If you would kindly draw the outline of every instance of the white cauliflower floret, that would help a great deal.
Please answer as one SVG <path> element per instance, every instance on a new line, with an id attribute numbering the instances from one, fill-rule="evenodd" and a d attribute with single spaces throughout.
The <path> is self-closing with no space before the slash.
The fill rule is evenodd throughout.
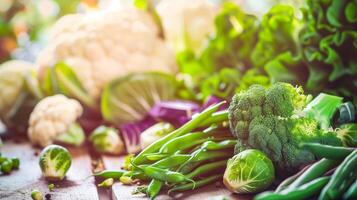
<path id="1" fill-rule="evenodd" d="M 79 102 L 76 100 L 67 98 L 63 95 L 59 94 L 53 96 L 47 97 L 41 100 L 35 107 L 32 113 L 31 113 L 29 121 L 28 136 L 31 142 L 38 145 L 44 147 L 50 144 L 52 144 L 56 137 L 61 134 L 66 132 L 69 127 L 82 115 L 83 109 Z"/>
<path id="2" fill-rule="evenodd" d="M 126 7 L 119 10 L 111 11 L 101 11 L 93 13 L 68 15 L 63 17 L 54 24 L 48 45 L 39 55 L 37 62 L 41 70 L 40 78 L 46 68 L 52 66 L 56 63 L 62 61 L 71 66 L 85 88 L 92 97 L 98 98 L 103 87 L 108 81 L 131 73 L 147 71 L 163 71 L 171 74 L 176 72 L 176 63 L 174 54 L 165 43 L 163 39 L 159 37 L 159 31 L 151 15 L 146 12 L 129 7 Z"/>
<path id="3" fill-rule="evenodd" d="M 204 46 L 210 33 L 214 32 L 214 19 L 216 14 L 218 10 L 217 6 L 207 0 L 170 0 L 166 1 L 161 1 L 157 7 L 157 11 L 161 19 L 163 26 L 165 36 L 176 51 L 180 51 L 185 49 L 186 45 L 190 45 L 188 47 L 197 52 Z"/>

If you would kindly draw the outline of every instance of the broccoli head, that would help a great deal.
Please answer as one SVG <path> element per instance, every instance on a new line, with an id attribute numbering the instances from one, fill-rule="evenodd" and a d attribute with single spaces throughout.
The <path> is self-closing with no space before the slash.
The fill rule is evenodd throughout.
<path id="1" fill-rule="evenodd" d="M 229 107 L 229 118 L 231 130 L 237 138 L 246 139 L 249 137 L 249 124 L 255 117 L 262 116 L 267 116 L 271 115 L 283 117 L 290 117 L 294 112 L 302 110 L 308 102 L 308 96 L 304 95 L 301 87 L 295 87 L 289 84 L 280 82 L 272 85 L 270 88 L 266 89 L 260 85 L 252 85 L 248 90 L 240 92 L 234 96 Z"/>
<path id="2" fill-rule="evenodd" d="M 273 162 L 278 169 L 283 169 L 288 172 L 292 172 L 303 164 L 314 161 L 315 159 L 314 155 L 307 151 L 298 147 L 301 142 L 316 142 L 334 145 L 341 145 L 340 141 L 334 133 L 328 132 L 321 130 L 317 121 L 313 118 L 299 115 L 306 106 L 310 97 L 304 94 L 302 88 L 293 86 L 286 83 L 275 83 L 270 88 L 266 89 L 258 85 L 251 86 L 247 91 L 238 93 L 234 96 L 229 108 L 229 119 L 231 131 L 239 140 L 234 151 L 238 153 L 243 150 L 251 148 L 258 149 L 264 152 Z"/>

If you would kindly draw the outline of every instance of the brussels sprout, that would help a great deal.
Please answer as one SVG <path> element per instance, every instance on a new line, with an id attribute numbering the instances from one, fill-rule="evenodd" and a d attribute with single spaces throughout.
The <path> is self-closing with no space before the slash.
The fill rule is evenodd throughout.
<path id="1" fill-rule="evenodd" d="M 39 164 L 43 174 L 46 179 L 51 180 L 62 180 L 65 176 L 67 172 L 71 165 L 71 156 L 68 150 L 65 148 L 61 146 L 57 145 L 50 145 L 45 148 L 42 151 L 40 155 Z"/>
<path id="2" fill-rule="evenodd" d="M 117 129 L 104 126 L 100 126 L 94 130 L 90 136 L 89 139 L 96 151 L 101 152 L 99 153 L 119 154 L 123 152 L 124 150 L 124 144 L 120 137 Z"/>
<path id="3" fill-rule="evenodd" d="M 263 190 L 270 186 L 274 180 L 275 176 L 274 169 L 272 162 L 264 153 L 258 150 L 252 149 L 247 150 L 243 151 L 228 160 L 227 167 L 224 174 L 223 181 L 226 187 L 231 191 L 235 193 L 243 194 L 250 193 L 255 193 Z"/>
<path id="4" fill-rule="evenodd" d="M 175 129 L 174 126 L 169 123 L 163 122 L 159 122 L 161 123 L 158 123 L 145 130 L 145 131 L 141 133 L 140 138 L 140 145 L 142 149 L 146 148 L 148 146 L 152 143 L 171 132 Z"/>
<path id="5" fill-rule="evenodd" d="M 34 200 L 43 200 L 43 196 L 41 192 L 37 190 L 33 190 L 31 193 L 31 198 Z"/>

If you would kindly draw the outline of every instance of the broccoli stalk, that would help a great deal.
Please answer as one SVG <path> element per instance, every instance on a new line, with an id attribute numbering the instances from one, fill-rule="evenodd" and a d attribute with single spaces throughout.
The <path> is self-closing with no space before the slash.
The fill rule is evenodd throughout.
<path id="1" fill-rule="evenodd" d="M 329 95 L 324 93 L 320 93 L 314 100 L 308 104 L 304 110 L 304 112 L 306 116 L 314 118 L 319 124 L 321 128 L 326 130 L 331 127 L 331 120 L 338 109 L 343 103 L 342 100 L 344 98 L 337 96 Z"/>

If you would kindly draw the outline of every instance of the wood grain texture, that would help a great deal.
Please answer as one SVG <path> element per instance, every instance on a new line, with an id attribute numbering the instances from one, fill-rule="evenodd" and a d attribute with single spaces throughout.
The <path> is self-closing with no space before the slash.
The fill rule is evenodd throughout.
<path id="1" fill-rule="evenodd" d="M 173 196 L 168 196 L 165 191 L 158 195 L 157 200 L 171 200 L 175 199 L 196 200 L 205 200 L 214 199 L 215 197 L 222 196 L 226 197 L 226 199 L 237 200 L 248 200 L 252 199 L 252 195 L 235 195 L 230 192 L 221 185 L 221 183 L 218 187 L 215 183 L 210 185 L 202 188 L 187 192 L 177 194 Z M 117 182 L 112 187 L 112 200 L 121 200 L 125 199 L 136 200 L 140 200 L 149 199 L 145 195 L 139 194 L 141 195 L 132 195 L 132 193 L 137 186 L 128 186 Z M 102 158 L 106 169 L 119 169 L 122 165 L 124 156 L 103 156 Z"/>
<path id="2" fill-rule="evenodd" d="M 7 141 L 0 150 L 5 157 L 18 157 L 21 163 L 19 170 L 15 170 L 9 175 L 0 175 L 0 199 L 6 199 L 10 200 L 19 199 L 30 199 L 31 190 L 36 189 L 41 191 L 43 195 L 47 194 L 51 194 L 51 199 L 91 200 L 99 199 L 98 196 L 97 189 L 94 183 L 94 179 L 92 178 L 84 179 L 91 174 L 91 161 L 87 151 L 83 148 L 68 148 L 72 156 L 72 165 L 68 172 L 65 180 L 55 183 L 56 187 L 51 193 L 48 189 L 48 182 L 42 177 L 38 162 L 38 156 L 39 150 L 32 147 L 28 142 L 24 143 L 15 143 L 12 141 Z"/>

